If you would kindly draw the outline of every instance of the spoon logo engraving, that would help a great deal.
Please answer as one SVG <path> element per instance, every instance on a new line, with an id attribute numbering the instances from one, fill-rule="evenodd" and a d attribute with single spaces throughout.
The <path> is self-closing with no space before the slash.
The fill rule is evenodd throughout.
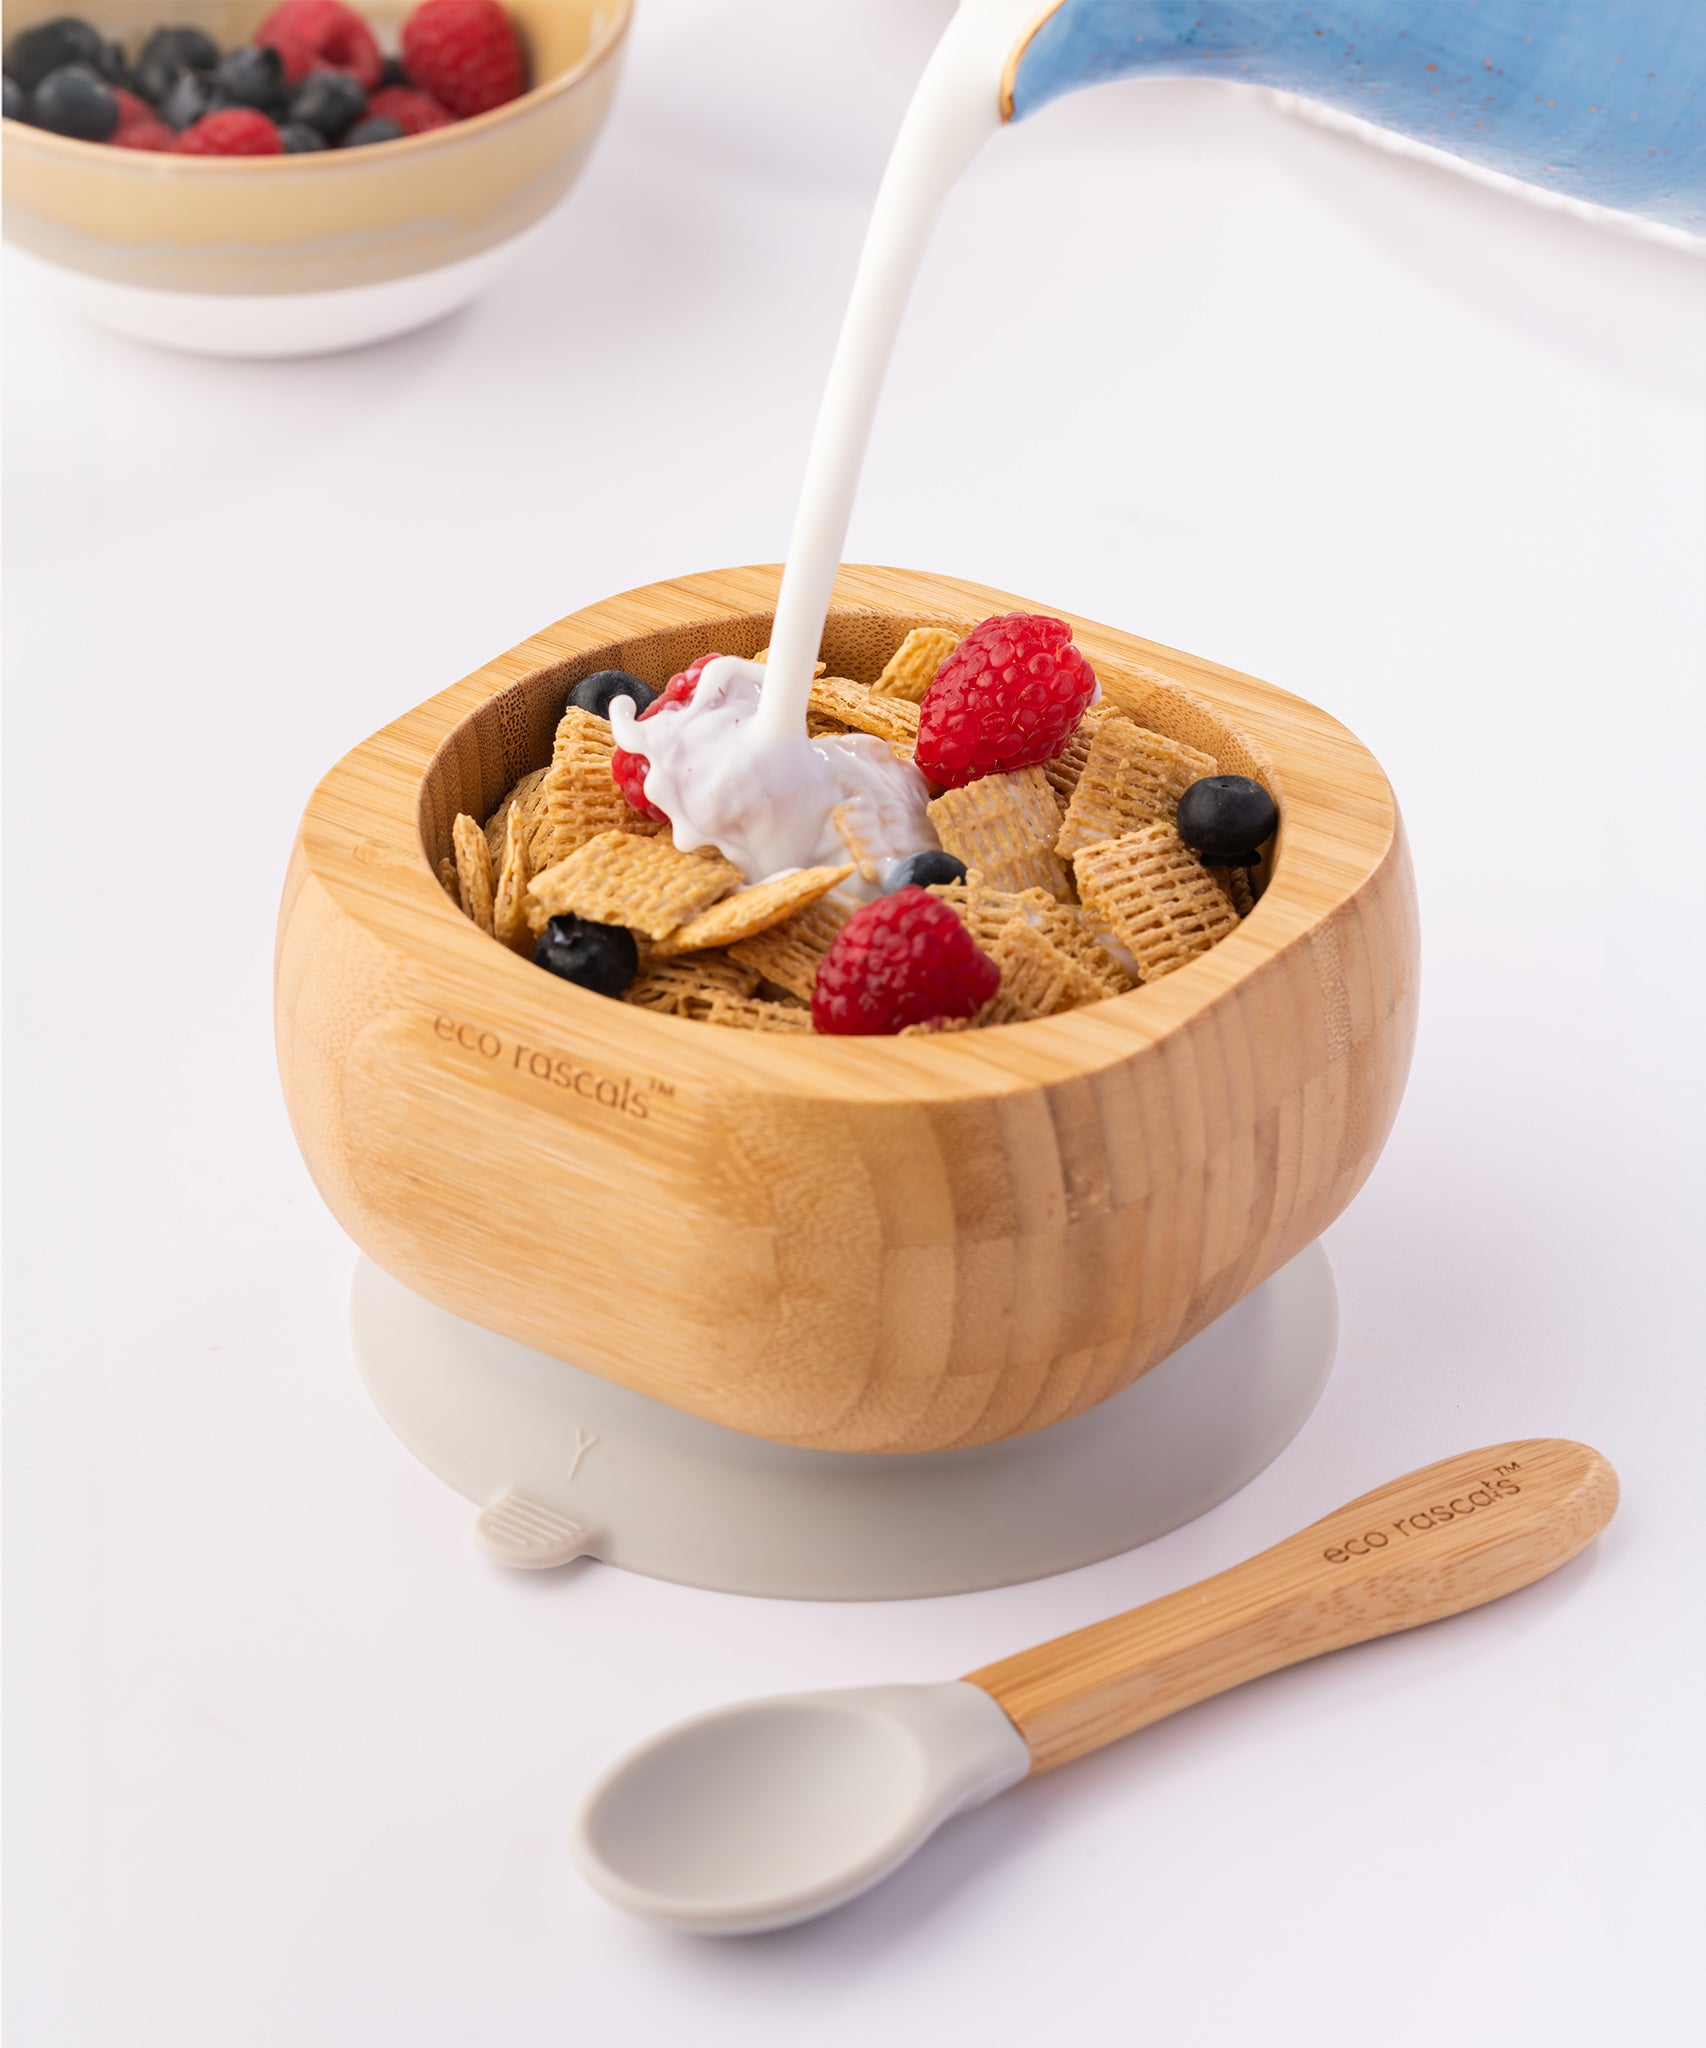
<path id="1" fill-rule="evenodd" d="M 1406 1540 L 1449 1525 L 1522 1493 L 1521 1483 L 1512 1476 L 1522 1469 L 1516 1461 L 1501 1464 L 1461 1493 L 1396 1518 L 1389 1524 L 1375 1527 L 1323 1550 L 1324 1562 L 1340 1564 L 1373 1556 L 1393 1545 L 1394 1538 Z"/>
<path id="2" fill-rule="evenodd" d="M 601 1440 L 596 1433 L 585 1433 L 577 1424 L 575 1432 L 575 1442 L 572 1456 L 565 1477 L 567 1483 L 573 1483 L 586 1453 Z"/>

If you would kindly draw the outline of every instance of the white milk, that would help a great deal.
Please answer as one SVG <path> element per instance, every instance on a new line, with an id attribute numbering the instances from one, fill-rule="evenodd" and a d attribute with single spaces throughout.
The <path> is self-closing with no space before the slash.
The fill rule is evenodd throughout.
<path id="1" fill-rule="evenodd" d="M 965 0 L 933 54 L 905 115 L 880 186 L 812 439 L 772 635 L 760 732 L 771 737 L 802 730 L 809 686 L 878 397 L 914 278 L 946 196 L 987 139 L 1002 126 L 1000 95 L 1004 63 L 1019 35 L 1039 11 L 1036 0 Z"/>
<path id="2" fill-rule="evenodd" d="M 1001 127 L 1000 89 L 1007 56 L 1038 11 L 1038 0 L 963 0 L 910 102 L 881 183 L 813 435 L 765 668 L 731 661 L 708 702 L 707 685 L 723 664 L 706 669 L 691 706 L 666 708 L 641 724 L 624 698 L 612 703 L 612 724 L 619 745 L 648 758 L 647 794 L 670 817 L 678 846 L 716 845 L 752 879 L 845 856 L 827 813 L 842 801 L 860 800 L 862 819 L 876 819 L 888 859 L 936 845 L 924 808 L 924 779 L 875 740 L 806 740 L 806 713 L 811 681 L 876 404 L 910 289 L 945 197 L 987 138 Z"/>
<path id="3" fill-rule="evenodd" d="M 843 864 L 849 858 L 831 815 L 839 805 L 852 806 L 861 847 L 878 867 L 938 843 L 925 809 L 929 791 L 921 775 L 879 739 L 859 734 L 812 740 L 801 730 L 771 745 L 754 739 L 767 687 L 763 666 L 726 656 L 705 666 L 690 703 L 664 707 L 642 723 L 629 699 L 617 697 L 609 708 L 617 745 L 647 755 L 646 795 L 670 819 L 675 846 L 685 852 L 713 846 L 741 868 L 749 883 L 804 865 Z"/>

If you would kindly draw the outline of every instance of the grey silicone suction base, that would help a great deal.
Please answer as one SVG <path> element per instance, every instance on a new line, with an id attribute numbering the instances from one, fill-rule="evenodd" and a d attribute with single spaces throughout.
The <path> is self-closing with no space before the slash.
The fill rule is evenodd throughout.
<path id="1" fill-rule="evenodd" d="M 363 1380 L 386 1422 L 425 1465 L 482 1509 L 474 1530 L 482 1549 L 512 1565 L 553 1565 L 584 1555 L 656 1578 L 746 1594 L 819 1599 L 869 1599 L 936 1595 L 1017 1583 L 1087 1564 L 1154 1539 L 1212 1508 L 1261 1472 L 1303 1425 L 1326 1382 L 1336 1345 L 1336 1299 L 1327 1258 L 1316 1243 L 1134 1385 L 1085 1414 L 1022 1437 L 968 1450 L 912 1455 L 849 1454 L 789 1448 L 710 1424 L 447 1314 L 362 1259 L 352 1289 L 351 1334 Z"/>

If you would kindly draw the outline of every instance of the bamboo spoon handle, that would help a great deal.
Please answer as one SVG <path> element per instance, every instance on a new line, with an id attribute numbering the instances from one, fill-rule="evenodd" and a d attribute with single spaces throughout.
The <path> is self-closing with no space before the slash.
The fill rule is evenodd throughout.
<path id="1" fill-rule="evenodd" d="M 1527 1585 L 1571 1559 L 1607 1524 L 1617 1504 L 1618 1482 L 1610 1462 L 1589 1447 L 1564 1440 L 1538 1439 L 1508 1443 L 1441 1461 L 1381 1487 L 1255 1557 L 1211 1579 L 968 1674 L 1006 1712 L 1029 1744 L 1033 1772 L 1050 1769 L 1248 1679 L 1327 1652 L 1467 1610 Z"/>

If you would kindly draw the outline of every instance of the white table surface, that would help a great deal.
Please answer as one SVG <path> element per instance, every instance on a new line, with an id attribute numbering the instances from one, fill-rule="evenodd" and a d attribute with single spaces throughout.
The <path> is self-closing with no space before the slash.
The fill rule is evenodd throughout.
<path id="1" fill-rule="evenodd" d="M 1406 1106 L 1375 1176 L 1328 1238 L 1344 1299 L 1341 1364 L 1301 1438 L 1243 1495 L 1162 1543 L 1049 1583 L 918 1605 L 803 1606 L 719 1597 L 582 1566 L 544 1581 L 506 1576 L 470 1550 L 467 1507 L 409 1460 L 364 1403 L 341 1330 L 352 1254 L 300 1165 L 277 1093 L 268 1019 L 273 916 L 296 814 L 322 769 L 377 725 L 560 613 L 657 576 L 777 556 L 870 189 L 943 0 L 643 0 L 626 85 L 597 160 L 522 271 L 473 309 L 407 341 L 332 360 L 242 366 L 149 352 L 82 326 L 23 281 L 8 295 L 7 2015 L 16 2048 L 211 2048 L 560 2040 L 616 2048 L 1137 2040 L 1187 2044 L 1671 2043 L 1700 2009 L 1702 1594 L 1700 838 L 1706 621 L 1706 267 L 1371 152 L 1214 88 L 1121 86 L 1064 103 L 991 147 L 954 200 L 902 339 L 848 553 L 968 575 L 1219 658 L 1306 694 L 1348 721 L 1390 770 L 1412 829 L 1426 934 L 1423 1024 Z M 619 1917 L 567 1865 L 564 1820 L 588 1775 L 641 1731 L 748 1692 L 950 1675 L 1222 1568 L 1367 1486 L 1442 1454 L 1534 1432 L 1587 1438 L 1620 1466 L 1625 1506 L 1592 1554 L 1497 1608 L 1264 1681 L 1016 1793 L 956 1825 L 878 1893 L 817 1926 L 745 1944 L 692 1944 Z"/>

